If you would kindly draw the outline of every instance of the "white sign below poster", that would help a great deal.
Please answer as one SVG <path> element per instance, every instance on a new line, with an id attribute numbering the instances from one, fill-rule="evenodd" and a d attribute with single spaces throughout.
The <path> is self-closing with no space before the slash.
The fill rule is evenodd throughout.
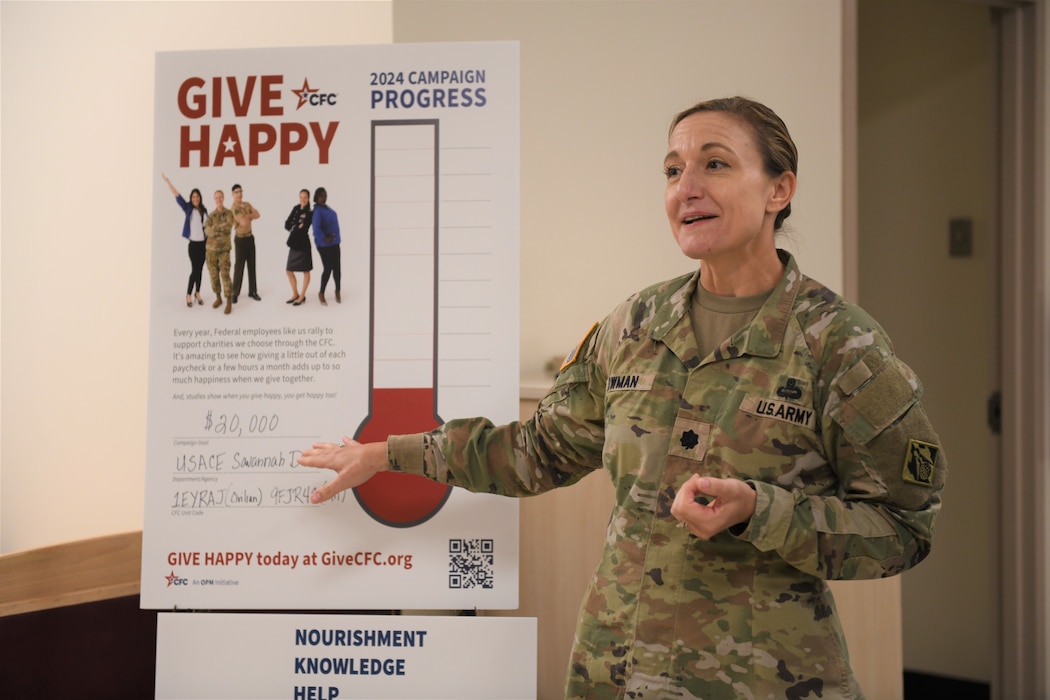
<path id="1" fill-rule="evenodd" d="M 364 699 L 533 700 L 536 696 L 536 622 L 535 618 L 265 614 L 210 613 L 206 614 L 159 613 L 158 617 L 156 700 L 309 700 Z"/>
<path id="2" fill-rule="evenodd" d="M 297 455 L 315 442 L 380 441 L 392 434 L 424 432 L 453 417 L 483 415 L 500 424 L 518 417 L 519 68 L 517 43 L 499 42 L 173 52 L 156 55 L 155 196 L 152 243 L 149 398 L 141 592 L 144 609 L 505 609 L 518 607 L 518 510 L 516 500 L 471 493 L 412 476 L 386 473 L 317 507 L 308 496 L 333 474 L 298 466 Z"/>

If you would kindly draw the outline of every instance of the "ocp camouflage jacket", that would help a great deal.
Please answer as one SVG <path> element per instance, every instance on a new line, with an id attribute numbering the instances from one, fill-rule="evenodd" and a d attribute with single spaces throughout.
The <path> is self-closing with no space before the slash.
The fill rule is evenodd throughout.
<path id="1" fill-rule="evenodd" d="M 584 338 L 529 421 L 497 427 L 481 418 L 451 421 L 429 434 L 390 438 L 387 453 L 393 468 L 477 491 L 522 497 L 572 483 L 603 466 L 615 485 L 616 501 L 608 526 L 605 550 L 582 605 L 565 691 L 569 698 L 862 698 L 850 667 L 846 646 L 826 580 L 890 577 L 915 565 L 928 554 L 946 472 L 945 457 L 922 406 L 919 379 L 894 354 L 885 332 L 865 312 L 804 275 L 784 252 L 785 274 L 752 322 L 707 357 L 699 357 L 689 312 L 699 272 L 655 285 L 629 298 Z M 704 541 L 677 527 L 669 509 L 677 490 L 693 473 L 743 479 L 757 490 L 757 509 L 745 528 Z"/>

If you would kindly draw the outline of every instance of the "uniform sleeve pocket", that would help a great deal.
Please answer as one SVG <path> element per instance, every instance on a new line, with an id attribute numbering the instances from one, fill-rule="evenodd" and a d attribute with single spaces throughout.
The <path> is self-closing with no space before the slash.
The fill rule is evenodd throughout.
<path id="1" fill-rule="evenodd" d="M 842 428 L 851 442 L 860 445 L 866 444 L 905 414 L 918 399 L 918 387 L 912 371 L 894 356 L 884 359 L 878 350 L 873 349 L 866 354 L 858 364 L 840 375 L 835 384 L 841 399 L 831 412 L 831 416 Z"/>

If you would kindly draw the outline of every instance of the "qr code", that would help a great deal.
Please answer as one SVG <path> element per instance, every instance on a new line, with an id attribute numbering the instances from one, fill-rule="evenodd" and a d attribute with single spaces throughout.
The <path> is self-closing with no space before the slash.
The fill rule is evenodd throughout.
<path id="1" fill-rule="evenodd" d="M 492 539 L 450 539 L 449 544 L 449 589 L 483 588 L 488 589 L 493 588 L 494 543 Z"/>

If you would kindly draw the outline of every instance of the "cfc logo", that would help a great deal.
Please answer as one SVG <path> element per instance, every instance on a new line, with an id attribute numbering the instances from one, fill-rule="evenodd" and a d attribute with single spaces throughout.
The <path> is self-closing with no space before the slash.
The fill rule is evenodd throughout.
<path id="1" fill-rule="evenodd" d="M 167 581 L 167 586 L 170 587 L 174 585 L 177 586 L 184 586 L 188 585 L 188 579 L 180 577 L 174 574 L 173 569 L 170 574 L 164 577 Z"/>
<path id="2" fill-rule="evenodd" d="M 298 110 L 307 104 L 314 106 L 336 105 L 337 93 L 323 93 L 318 89 L 309 87 L 308 79 L 304 79 L 303 86 L 298 89 L 292 89 L 291 92 L 297 96 L 298 100 L 296 110 Z"/>

